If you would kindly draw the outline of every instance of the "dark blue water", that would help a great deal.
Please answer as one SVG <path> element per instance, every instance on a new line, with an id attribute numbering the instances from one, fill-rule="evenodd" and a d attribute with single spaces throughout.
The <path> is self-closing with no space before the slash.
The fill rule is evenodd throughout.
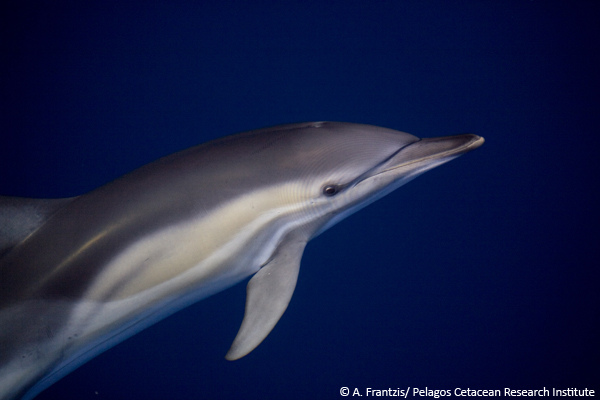
<path id="1" fill-rule="evenodd" d="M 84 193 L 161 156 L 227 134 L 286 122 L 333 120 L 375 124 L 427 137 L 469 132 L 485 136 L 485 146 L 428 173 L 338 225 L 309 244 L 304 255 L 299 281 L 290 306 L 270 336 L 245 359 L 229 363 L 223 358 L 242 320 L 246 285 L 241 284 L 174 315 L 89 362 L 40 395 L 38 399 L 275 399 L 340 398 L 339 387 L 376 388 L 485 389 L 600 388 L 598 211 L 599 137 L 600 8 L 597 2 L 312 1 L 258 5 L 243 1 L 87 3 L 91 2 L 1 5 L 0 133 L 0 194 L 36 197 L 66 197 Z"/>

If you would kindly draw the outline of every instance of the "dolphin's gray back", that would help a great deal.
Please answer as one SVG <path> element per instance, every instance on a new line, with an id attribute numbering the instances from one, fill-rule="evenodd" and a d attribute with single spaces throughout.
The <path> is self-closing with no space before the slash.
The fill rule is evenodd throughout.
<path id="1" fill-rule="evenodd" d="M 73 200 L 73 198 L 53 199 L 35 199 L 18 197 L 0 196 L 0 259 L 13 247 L 35 231 L 58 210 Z"/>

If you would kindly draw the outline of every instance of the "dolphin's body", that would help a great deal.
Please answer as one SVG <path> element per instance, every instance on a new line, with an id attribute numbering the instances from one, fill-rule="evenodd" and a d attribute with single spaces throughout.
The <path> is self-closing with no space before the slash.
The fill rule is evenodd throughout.
<path id="1" fill-rule="evenodd" d="M 226 357 L 232 361 L 249 353 L 266 337 L 286 309 L 295 287 L 303 249 L 309 240 L 347 216 L 426 171 L 480 146 L 484 139 L 470 134 L 423 140 L 406 133 L 372 126 L 346 123 L 320 122 L 285 125 L 228 136 L 157 160 L 87 194 L 70 199 L 44 200 L 0 197 L 0 399 L 31 398 L 75 368 L 119 342 L 180 309 L 235 284 L 254 274 L 248 284 L 245 316 L 240 329 Z"/>

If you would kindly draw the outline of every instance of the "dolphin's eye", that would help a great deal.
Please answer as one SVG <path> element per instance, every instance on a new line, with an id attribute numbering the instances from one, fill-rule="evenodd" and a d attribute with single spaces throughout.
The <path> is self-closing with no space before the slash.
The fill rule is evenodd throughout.
<path id="1" fill-rule="evenodd" d="M 335 195 L 339 192 L 339 188 L 337 186 L 333 185 L 326 185 L 323 189 L 323 194 L 326 196 L 330 197 Z"/>

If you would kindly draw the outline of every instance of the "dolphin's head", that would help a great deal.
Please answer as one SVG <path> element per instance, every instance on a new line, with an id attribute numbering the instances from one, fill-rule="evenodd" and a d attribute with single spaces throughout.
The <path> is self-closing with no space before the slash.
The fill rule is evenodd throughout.
<path id="1" fill-rule="evenodd" d="M 302 252 L 306 242 L 347 216 L 425 172 L 481 145 L 484 139 L 470 134 L 429 139 L 422 139 L 406 133 L 373 126 L 332 122 L 317 122 L 281 126 L 248 133 L 234 138 L 238 144 L 236 155 L 254 162 L 243 164 L 259 167 L 239 172 L 240 176 L 252 176 L 254 185 L 259 181 L 262 188 L 243 198 L 243 204 L 251 206 L 262 221 L 263 232 L 270 232 L 261 243 L 269 243 L 268 250 L 256 258 L 261 268 L 248 283 L 246 310 L 242 326 L 225 358 L 235 360 L 249 353 L 262 341 L 279 320 L 291 298 L 296 283 Z"/>
<path id="2" fill-rule="evenodd" d="M 290 195 L 300 202 L 307 222 L 306 228 L 312 231 L 310 236 L 314 237 L 347 216 L 399 187 L 425 172 L 482 145 L 485 139 L 472 134 L 423 139 L 404 132 L 368 125 L 332 122 L 317 122 L 290 126 L 285 139 L 291 141 L 283 152 L 279 153 L 278 168 L 293 171 L 298 179 L 295 186 L 299 189 Z"/>

